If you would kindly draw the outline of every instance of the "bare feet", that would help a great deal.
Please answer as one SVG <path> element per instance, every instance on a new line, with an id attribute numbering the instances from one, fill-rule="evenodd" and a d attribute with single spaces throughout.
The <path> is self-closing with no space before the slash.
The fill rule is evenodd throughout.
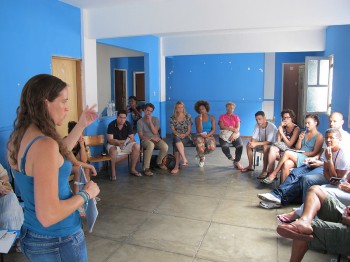
<path id="1" fill-rule="evenodd" d="M 172 175 L 176 175 L 179 171 L 179 169 L 178 168 L 174 168 L 171 172 Z"/>

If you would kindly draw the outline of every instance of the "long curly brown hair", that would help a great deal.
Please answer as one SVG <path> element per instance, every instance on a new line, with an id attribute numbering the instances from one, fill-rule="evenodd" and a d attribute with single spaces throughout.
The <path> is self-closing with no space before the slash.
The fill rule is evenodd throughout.
<path id="1" fill-rule="evenodd" d="M 63 144 L 61 136 L 56 132 L 56 126 L 49 113 L 45 101 L 46 100 L 51 102 L 57 98 L 62 90 L 67 87 L 66 83 L 60 79 L 54 76 L 46 74 L 40 74 L 29 79 L 22 90 L 19 107 L 17 109 L 17 116 L 14 122 L 14 128 L 11 134 L 7 145 L 8 151 L 8 159 L 11 165 L 18 165 L 18 159 L 17 159 L 21 141 L 28 127 L 33 124 L 46 136 L 50 137 L 58 143 L 60 153 L 65 157 L 69 158 L 69 152 L 65 145 Z"/>

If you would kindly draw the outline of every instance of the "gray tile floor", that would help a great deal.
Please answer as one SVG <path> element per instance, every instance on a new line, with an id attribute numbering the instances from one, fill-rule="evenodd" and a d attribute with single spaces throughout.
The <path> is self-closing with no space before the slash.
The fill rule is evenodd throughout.
<path id="1" fill-rule="evenodd" d="M 122 162 L 117 168 L 118 175 L 117 182 L 109 181 L 108 176 L 102 173 L 95 180 L 101 188 L 101 200 L 98 204 L 99 214 L 93 233 L 86 233 L 89 261 L 95 262 L 106 261 L 130 261 L 134 262 L 163 261 L 206 262 L 213 261 L 288 261 L 291 247 L 291 241 L 278 237 L 276 230 L 277 222 L 275 218 L 276 214 L 289 211 L 291 207 L 275 210 L 266 210 L 258 207 L 259 201 L 256 194 L 270 190 L 272 186 L 264 186 L 255 179 L 261 167 L 257 167 L 256 171 L 244 174 L 233 168 L 232 163 L 225 158 L 219 147 L 208 157 L 204 168 L 199 168 L 195 159 L 195 148 L 185 148 L 189 161 L 189 166 L 182 168 L 179 174 L 174 176 L 167 172 L 157 170 L 153 177 L 136 177 L 128 175 L 126 161 Z M 308 251 L 303 261 L 336 261 L 336 255 L 323 254 L 313 251 Z M 25 261 L 23 254 L 11 253 L 5 256 L 5 262 Z M 242 164 L 247 165 L 246 153 L 244 149 Z"/>

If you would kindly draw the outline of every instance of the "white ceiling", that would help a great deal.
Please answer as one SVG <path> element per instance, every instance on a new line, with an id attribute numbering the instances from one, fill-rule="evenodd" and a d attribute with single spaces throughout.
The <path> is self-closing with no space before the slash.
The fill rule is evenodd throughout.
<path id="1" fill-rule="evenodd" d="M 344 0 L 244 0 L 93 0 L 59 0 L 82 9 L 85 36 L 94 39 L 149 35 L 155 35 L 161 37 L 164 55 L 174 55 L 204 53 L 252 52 L 307 51 L 320 51 L 325 49 L 325 31 L 328 26 L 350 24 L 350 0 Z"/>

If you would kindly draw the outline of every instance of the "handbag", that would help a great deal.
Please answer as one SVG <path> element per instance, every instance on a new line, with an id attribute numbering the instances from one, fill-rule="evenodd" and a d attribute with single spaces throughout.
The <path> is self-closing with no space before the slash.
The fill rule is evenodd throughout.
<path id="1" fill-rule="evenodd" d="M 279 151 L 284 151 L 282 152 L 289 150 L 290 148 L 283 142 L 275 142 L 274 145 L 275 146 L 281 150 Z"/>
<path id="2" fill-rule="evenodd" d="M 230 143 L 238 138 L 240 135 L 240 133 L 238 132 L 234 133 L 233 140 L 231 141 L 230 139 L 233 133 L 232 131 L 226 130 L 220 130 L 220 132 L 219 137 L 223 140 L 227 142 L 231 142 Z"/>

